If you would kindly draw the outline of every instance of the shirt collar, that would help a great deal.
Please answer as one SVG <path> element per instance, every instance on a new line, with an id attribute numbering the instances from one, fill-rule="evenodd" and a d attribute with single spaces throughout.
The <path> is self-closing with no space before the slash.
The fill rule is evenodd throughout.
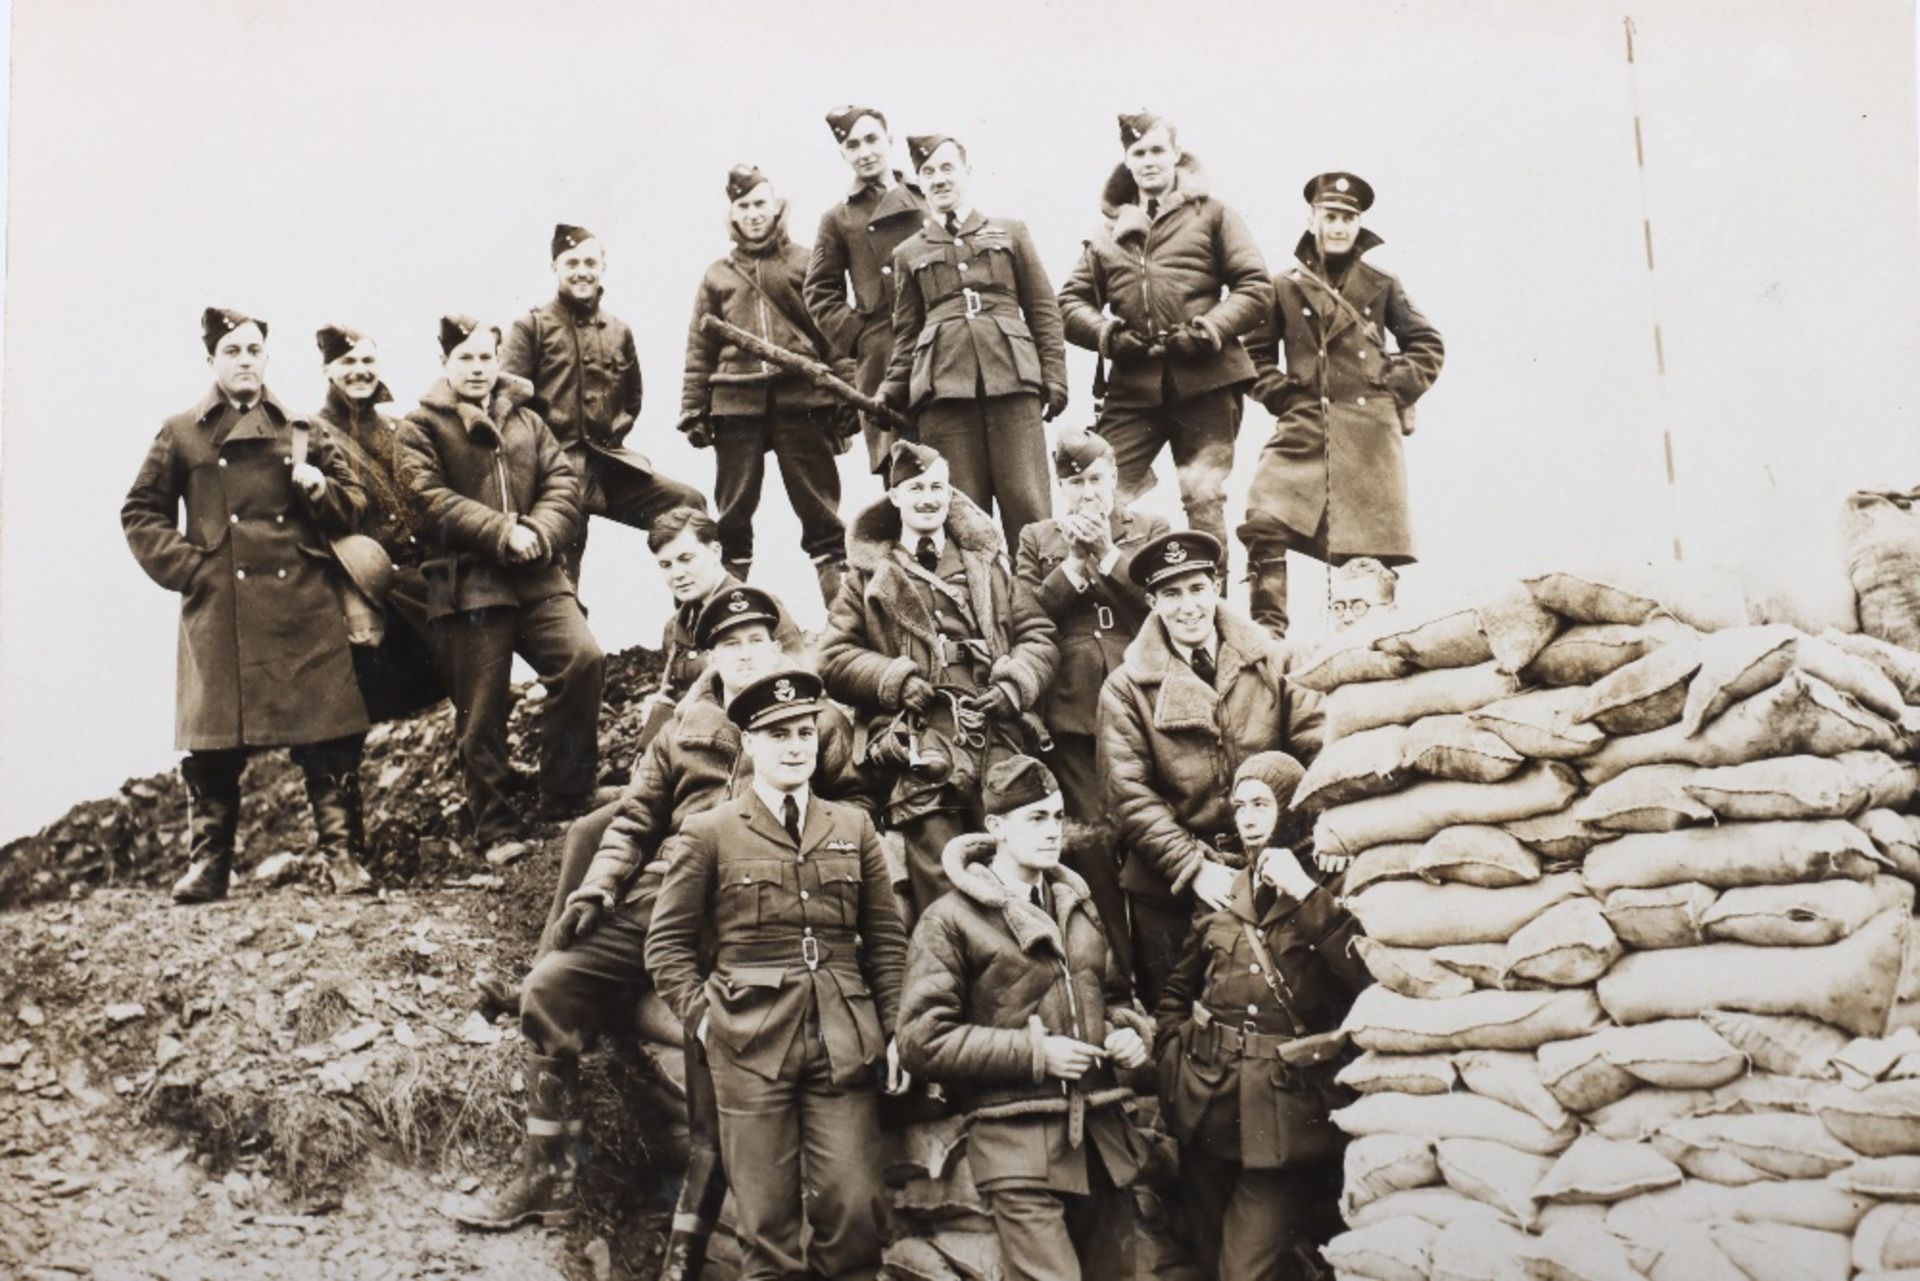
<path id="1" fill-rule="evenodd" d="M 1169 637 L 1169 643 L 1178 655 L 1191 666 L 1196 648 L 1187 646 Z M 1218 641 L 1216 640 L 1215 647 L 1208 653 L 1208 657 L 1217 659 Z"/>
<path id="2" fill-rule="evenodd" d="M 785 797 L 791 795 L 796 801 L 799 812 L 799 823 L 801 830 L 805 830 L 809 801 L 808 789 L 804 786 L 792 793 L 782 792 L 755 776 L 752 782 L 753 790 L 776 821 L 780 821 Z"/>
<path id="3" fill-rule="evenodd" d="M 944 527 L 923 535 L 907 531 L 904 527 L 898 543 L 910 559 L 916 557 L 921 537 L 928 537 L 932 539 L 936 555 L 944 554 L 946 539 Z"/>

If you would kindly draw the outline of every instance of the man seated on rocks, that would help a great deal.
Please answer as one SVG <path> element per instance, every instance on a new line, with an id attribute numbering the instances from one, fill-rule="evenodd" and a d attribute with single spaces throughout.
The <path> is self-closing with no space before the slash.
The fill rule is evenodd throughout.
<path id="1" fill-rule="evenodd" d="M 597 780 L 597 732 L 604 663 L 564 566 L 583 519 L 576 470 L 537 412 L 531 384 L 499 370 L 499 330 L 464 316 L 447 316 L 439 324 L 445 374 L 426 392 L 401 429 L 402 470 L 431 517 L 429 558 L 422 564 L 435 643 L 452 686 L 469 812 L 477 845 L 491 865 L 504 865 L 526 853 L 509 795 L 513 783 L 507 749 L 512 657 L 517 653 L 532 665 L 546 692 L 540 704 L 542 814 L 551 818 L 574 818 L 588 806 Z"/>
<path id="2" fill-rule="evenodd" d="M 1287 681 L 1288 651 L 1244 614 L 1219 598 L 1220 542 L 1201 531 L 1166 534 L 1138 551 L 1128 571 L 1154 610 L 1102 691 L 1100 765 L 1119 832 L 1129 851 L 1121 881 L 1131 900 L 1136 990 L 1147 1005 L 1154 1003 L 1182 950 L 1195 911 L 1224 909 L 1231 901 L 1235 872 L 1247 861 L 1233 826 L 1227 788 L 1233 768 L 1258 751 L 1280 749 L 1310 760 L 1321 742 L 1322 715 L 1318 696 Z"/>
<path id="3" fill-rule="evenodd" d="M 1377 620 L 1395 609 L 1398 576 L 1394 570 L 1373 557 L 1359 557 L 1347 561 L 1332 570 L 1329 609 L 1332 631 L 1343 632 L 1368 619 Z"/>
<path id="4" fill-rule="evenodd" d="M 993 1217 L 1006 1276 L 1063 1281 L 1131 1277 L 1132 1201 L 1126 1190 L 1144 1163 L 1144 1145 L 1119 1105 L 1131 1095 L 1114 1074 L 1146 1063 L 1150 1022 L 1126 1003 L 1129 984 L 1122 962 L 1114 955 L 1084 879 L 1060 863 L 1065 805 L 1053 775 L 1037 759 L 1017 755 L 990 768 L 983 791 L 985 833 L 958 836 L 942 856 L 953 889 L 923 913 L 909 947 L 900 1021 L 901 1060 L 907 1070 L 939 1084 L 971 1115 L 966 1160 Z"/>
<path id="5" fill-rule="evenodd" d="M 742 794 L 688 820 L 671 840 L 645 957 L 662 996 L 710 1057 L 724 1165 L 735 1173 L 734 1195 L 746 1277 L 872 1277 L 881 1259 L 876 1202 L 883 1188 L 877 1077 L 898 1075 L 892 1038 L 907 940 L 878 835 L 866 812 L 814 794 L 824 705 L 819 678 L 794 669 L 756 681 L 728 704 L 754 775 Z"/>

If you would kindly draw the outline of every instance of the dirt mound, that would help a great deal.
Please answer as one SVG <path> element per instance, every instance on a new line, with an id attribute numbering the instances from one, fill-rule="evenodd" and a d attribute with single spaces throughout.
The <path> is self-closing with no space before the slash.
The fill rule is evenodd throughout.
<path id="1" fill-rule="evenodd" d="M 176 772 L 128 781 L 114 797 L 84 802 L 39 832 L 0 847 L 0 909 L 65 897 L 77 887 L 166 885 L 185 868 L 186 796 Z M 444 702 L 410 720 L 377 725 L 369 734 L 362 769 L 370 868 L 380 886 L 415 887 L 484 871 L 464 843 L 461 788 L 452 707 Z M 237 867 L 244 871 L 277 852 L 308 850 L 312 841 L 311 819 L 300 772 L 281 751 L 251 761 L 243 786 Z M 609 658 L 600 724 L 601 782 L 624 784 L 632 765 L 645 712 L 640 699 L 659 683 L 660 652 L 634 647 Z M 521 686 L 508 737 L 517 765 L 532 769 L 539 686 Z"/>

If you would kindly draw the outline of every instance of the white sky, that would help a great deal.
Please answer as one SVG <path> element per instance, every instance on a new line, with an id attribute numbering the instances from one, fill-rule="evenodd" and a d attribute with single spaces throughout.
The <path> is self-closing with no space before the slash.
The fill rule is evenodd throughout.
<path id="1" fill-rule="evenodd" d="M 725 249 L 723 175 L 736 160 L 758 163 L 788 194 L 802 240 L 847 181 L 821 114 L 848 99 L 887 109 L 898 136 L 940 130 L 970 144 L 980 208 L 1027 220 L 1057 286 L 1096 220 L 1098 188 L 1118 155 L 1114 113 L 1144 105 L 1177 120 L 1220 196 L 1247 214 L 1272 266 L 1285 262 L 1304 220 L 1300 183 L 1325 167 L 1358 170 L 1377 186 L 1378 255 L 1444 333 L 1449 360 L 1410 449 L 1420 597 L 1451 596 L 1529 567 L 1664 557 L 1677 517 L 1691 564 L 1824 602 L 1845 597 L 1837 546 L 1839 500 L 1850 487 L 1920 482 L 1913 428 L 1917 245 L 1913 12 L 1897 1 L 1226 3 L 1180 7 L 1146 3 L 788 4 L 437 3 L 25 0 L 14 5 L 0 560 L 0 839 L 170 761 L 177 600 L 147 581 L 124 547 L 117 508 L 157 424 L 207 388 L 196 316 L 209 303 L 253 311 L 273 324 L 271 387 L 298 409 L 324 393 L 312 331 L 337 320 L 380 337 L 391 387 L 409 405 L 436 373 L 435 318 L 455 308 L 505 320 L 550 293 L 546 241 L 556 220 L 595 227 L 611 249 L 608 306 L 635 326 L 649 396 L 634 440 L 671 473 L 710 486 L 712 455 L 687 452 L 673 432 L 690 298 L 705 263 Z M 640 535 L 597 523 L 584 581 L 594 626 L 608 649 L 657 638 L 665 601 Z M 757 575 L 813 623 L 821 610 L 782 492 L 769 476 Z M 1634 12 L 1658 276 L 1646 273 L 1621 18 Z M 1253 407 L 1241 440 L 1236 494 L 1271 421 Z M 1087 422 L 1090 360 L 1074 359 L 1072 422 Z M 1681 485 L 1670 503 L 1661 455 L 1661 426 L 1672 427 Z M 1657 297 L 1669 374 L 1655 380 L 1650 335 Z M 847 511 L 878 494 L 849 457 Z M 1312 627 L 1315 578 L 1296 574 L 1296 610 Z"/>

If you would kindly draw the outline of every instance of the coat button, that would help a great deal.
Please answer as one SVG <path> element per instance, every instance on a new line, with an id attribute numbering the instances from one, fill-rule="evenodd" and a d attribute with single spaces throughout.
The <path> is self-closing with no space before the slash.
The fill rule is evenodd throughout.
<path id="1" fill-rule="evenodd" d="M 1250 1015 L 1256 1015 L 1259 1011 L 1257 1004 L 1249 1004 L 1247 1008 L 1247 1013 Z"/>
<path id="2" fill-rule="evenodd" d="M 224 457 L 217 458 L 217 465 L 224 468 L 224 467 L 228 466 L 228 460 Z"/>
<path id="3" fill-rule="evenodd" d="M 891 265 L 881 267 L 881 275 L 891 275 Z"/>
<path id="4" fill-rule="evenodd" d="M 237 569 L 235 575 L 237 580 L 243 580 L 247 577 L 245 569 Z"/>
<path id="5" fill-rule="evenodd" d="M 288 575 L 286 569 L 282 568 L 276 571 L 276 577 L 283 579 Z"/>
<path id="6" fill-rule="evenodd" d="M 1312 308 L 1303 306 L 1302 310 L 1304 315 L 1313 315 Z"/>
<path id="7" fill-rule="evenodd" d="M 1330 398 L 1324 396 L 1319 399 L 1323 407 L 1330 407 Z"/>
<path id="8" fill-rule="evenodd" d="M 968 264 L 964 262 L 958 263 L 958 270 L 963 271 L 968 270 Z"/>
<path id="9" fill-rule="evenodd" d="M 877 231 L 877 224 L 869 224 L 868 229 L 871 232 Z"/>
<path id="10" fill-rule="evenodd" d="M 284 514 L 277 514 L 275 517 L 275 523 L 278 525 L 284 525 L 286 518 Z"/>
<path id="11" fill-rule="evenodd" d="M 1364 396 L 1356 398 L 1356 404 L 1363 407 L 1366 403 L 1366 398 Z"/>
<path id="12" fill-rule="evenodd" d="M 1260 971 L 1260 966 L 1257 963 L 1249 965 L 1248 970 L 1249 974 L 1258 975 Z"/>
<path id="13" fill-rule="evenodd" d="M 1323 358 L 1327 356 L 1327 350 L 1323 347 L 1318 350 L 1318 355 Z"/>
<path id="14" fill-rule="evenodd" d="M 230 514 L 229 520 L 231 525 L 237 525 L 239 522 L 239 518 L 237 514 Z"/>

